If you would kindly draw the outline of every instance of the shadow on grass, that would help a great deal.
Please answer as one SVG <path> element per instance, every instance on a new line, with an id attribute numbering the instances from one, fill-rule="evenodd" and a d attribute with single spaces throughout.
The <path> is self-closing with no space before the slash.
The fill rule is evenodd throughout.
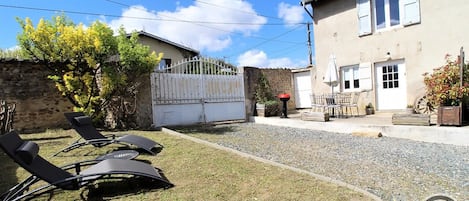
<path id="1" fill-rule="evenodd" d="M 235 126 L 223 125 L 213 125 L 209 124 L 207 125 L 201 125 L 181 126 L 176 126 L 168 127 L 169 129 L 174 130 L 180 133 L 186 134 L 190 133 L 191 134 L 196 134 L 200 133 L 207 134 L 222 135 L 226 133 L 232 132 L 235 130 Z"/>
<path id="2" fill-rule="evenodd" d="M 7 191 L 8 190 L 19 182 L 17 177 L 16 176 L 16 171 L 19 167 L 17 164 L 0 149 L 0 159 L 1 163 L 0 164 L 0 170 L 1 168 L 2 172 L 0 175 L 0 195 Z"/>
<path id="3" fill-rule="evenodd" d="M 158 190 L 167 189 L 168 187 L 154 182 L 149 179 L 145 178 L 132 178 L 118 181 L 110 181 L 100 182 L 95 185 L 92 185 L 86 188 L 81 192 L 80 197 L 84 200 L 89 200 L 87 201 L 96 200 L 108 200 L 112 199 L 123 198 L 133 195 L 137 195 L 142 193 L 146 193 Z"/>
<path id="4" fill-rule="evenodd" d="M 157 183 L 147 178 L 126 178 L 122 179 L 115 179 L 103 180 L 82 188 L 78 190 L 73 193 L 73 191 L 69 191 L 58 189 L 53 189 L 37 194 L 33 195 L 28 199 L 53 200 L 57 200 L 61 199 L 66 200 L 70 200 L 72 197 L 74 201 L 75 200 L 100 201 L 117 199 L 119 198 L 124 199 L 127 197 L 140 194 L 151 192 L 159 190 L 171 188 L 172 186 L 169 187 L 160 183 Z"/>
<path id="5" fill-rule="evenodd" d="M 25 141 L 43 141 L 58 140 L 62 140 L 68 138 L 73 138 L 69 135 L 64 135 L 64 136 L 48 137 L 33 138 L 29 138 L 25 137 L 22 136 Z"/>

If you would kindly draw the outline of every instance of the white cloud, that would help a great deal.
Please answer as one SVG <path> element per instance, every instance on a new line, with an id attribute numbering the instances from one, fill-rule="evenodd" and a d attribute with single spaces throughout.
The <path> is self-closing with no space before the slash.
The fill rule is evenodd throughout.
<path id="1" fill-rule="evenodd" d="M 283 58 L 279 58 L 271 59 L 269 61 L 269 67 L 274 68 L 292 68 L 294 65 L 292 61 L 288 58 L 284 57 Z"/>
<path id="2" fill-rule="evenodd" d="M 204 0 L 210 4 L 205 4 L 194 0 L 194 4 L 187 7 L 183 7 L 179 5 L 175 11 L 164 11 L 156 12 L 149 10 L 142 6 L 136 5 L 123 10 L 122 16 L 130 16 L 140 18 L 138 19 L 124 17 L 108 22 L 111 27 L 115 29 L 123 25 L 127 31 L 138 30 L 144 30 L 150 33 L 201 51 L 219 51 L 228 47 L 232 43 L 231 34 L 238 32 L 248 35 L 259 30 L 267 21 L 265 17 L 249 14 L 255 12 L 250 3 L 245 1 L 219 0 Z M 258 25 L 226 24 L 210 24 L 201 22 L 208 22 L 253 23 Z M 223 7 L 218 7 L 213 5 L 229 5 L 230 9 Z M 202 23 L 186 22 L 188 21 L 198 21 Z M 246 12 L 238 12 L 242 10 Z M 153 20 L 155 19 L 163 19 L 161 20 Z"/>
<path id="3" fill-rule="evenodd" d="M 250 50 L 240 55 L 237 60 L 238 60 L 238 66 L 243 66 L 262 67 L 268 67 L 269 62 L 266 54 L 265 53 L 265 52 L 258 50 Z"/>
<path id="4" fill-rule="evenodd" d="M 278 17 L 282 18 L 285 23 L 290 24 L 300 23 L 304 21 L 303 19 L 304 13 L 305 12 L 303 8 L 303 7 L 300 6 L 287 4 L 283 2 L 281 2 L 278 6 Z"/>
<path id="5" fill-rule="evenodd" d="M 16 45 L 14 46 L 3 50 L 8 51 L 15 51 L 20 50 L 20 46 Z"/>
<path id="6" fill-rule="evenodd" d="M 298 65 L 295 65 L 290 59 L 285 57 L 281 58 L 275 58 L 269 59 L 267 55 L 264 51 L 258 50 L 249 50 L 240 55 L 237 60 L 238 64 L 238 66 L 247 66 L 263 68 L 287 68 L 298 67 Z"/>

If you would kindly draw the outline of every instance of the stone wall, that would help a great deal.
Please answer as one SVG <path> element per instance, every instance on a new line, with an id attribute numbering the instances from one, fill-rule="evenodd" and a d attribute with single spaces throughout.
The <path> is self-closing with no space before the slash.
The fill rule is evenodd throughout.
<path id="1" fill-rule="evenodd" d="M 19 61 L 12 58 L 7 60 L 0 60 L 0 99 L 3 99 L 10 103 L 16 104 L 16 112 L 14 118 L 14 129 L 23 132 L 38 132 L 43 131 L 48 128 L 62 128 L 69 127 L 67 122 L 64 117 L 63 113 L 73 111 L 73 106 L 66 98 L 62 97 L 52 81 L 47 78 L 48 70 L 44 64 L 28 61 Z M 150 85 L 150 76 L 148 75 L 141 83 L 137 97 L 137 103 L 136 110 L 138 127 L 143 128 L 149 128 L 152 123 L 151 92 Z"/>
<path id="2" fill-rule="evenodd" d="M 16 104 L 16 112 L 14 116 L 14 129 L 23 132 L 33 132 L 42 131 L 48 128 L 54 128 L 67 127 L 68 125 L 63 115 L 64 112 L 72 111 L 73 107 L 67 99 L 63 98 L 55 87 L 54 83 L 47 78 L 48 70 L 43 64 L 29 61 L 18 61 L 14 59 L 8 60 L 0 60 L 0 99 L 6 100 L 7 102 Z"/>
<path id="3" fill-rule="evenodd" d="M 7 102 L 16 104 L 16 112 L 14 116 L 14 129 L 23 132 L 38 132 L 50 128 L 64 128 L 69 126 L 62 113 L 73 111 L 73 105 L 65 98 L 60 95 L 53 82 L 47 78 L 48 70 L 44 64 L 30 61 L 20 61 L 13 59 L 5 60 L 0 58 L 0 99 L 6 100 Z M 292 96 L 288 104 L 288 109 L 291 110 L 295 109 L 295 101 L 293 83 L 293 75 L 290 69 L 264 69 L 252 67 L 244 67 L 244 82 L 246 98 L 246 119 L 254 114 L 255 106 L 255 100 L 254 95 L 260 73 L 263 73 L 269 81 L 274 95 L 281 93 L 288 93 Z M 137 96 L 137 104 L 136 109 L 138 128 L 150 128 L 152 124 L 151 86 L 150 81 L 150 75 L 142 80 Z"/>
<path id="4" fill-rule="evenodd" d="M 252 67 L 243 67 L 245 92 L 246 114 L 246 119 L 253 115 L 255 110 L 255 91 L 259 77 L 260 77 L 261 73 L 265 75 L 272 89 L 272 91 L 275 96 L 281 93 L 286 93 L 290 94 L 291 98 L 288 102 L 287 106 L 288 110 L 293 110 L 296 108 L 295 103 L 293 77 L 293 72 L 289 69 L 268 69 Z"/>
<path id="5" fill-rule="evenodd" d="M 150 74 L 142 79 L 141 78 L 141 83 L 138 90 L 136 99 L 136 122 L 139 128 L 151 128 L 153 123 L 152 108 L 152 104 L 151 85 Z"/>

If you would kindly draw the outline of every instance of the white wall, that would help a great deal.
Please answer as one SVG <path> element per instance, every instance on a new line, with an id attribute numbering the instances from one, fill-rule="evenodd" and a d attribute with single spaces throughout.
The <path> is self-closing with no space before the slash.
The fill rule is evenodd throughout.
<path id="1" fill-rule="evenodd" d="M 315 22 L 314 26 L 316 57 L 316 80 L 313 76 L 313 90 L 326 91 L 330 88 L 321 81 L 327 67 L 328 59 L 331 53 L 336 54 L 337 67 L 369 62 L 373 63 L 385 61 L 387 51 L 391 56 L 392 60 L 404 58 L 407 71 L 407 103 L 413 103 L 417 95 L 423 92 L 424 88 L 422 74 L 444 64 L 444 58 L 446 54 L 458 55 L 461 45 L 469 50 L 469 28 L 467 21 L 469 17 L 469 5 L 467 0 L 440 1 L 436 0 L 420 0 L 421 23 L 405 27 L 396 28 L 391 30 L 380 32 L 373 31 L 371 35 L 359 37 L 357 16 L 356 1 L 346 0 L 332 0 L 318 5 L 314 9 Z M 372 91 L 365 94 L 366 100 L 362 100 L 363 106 L 368 101 L 373 102 L 376 94 Z"/>

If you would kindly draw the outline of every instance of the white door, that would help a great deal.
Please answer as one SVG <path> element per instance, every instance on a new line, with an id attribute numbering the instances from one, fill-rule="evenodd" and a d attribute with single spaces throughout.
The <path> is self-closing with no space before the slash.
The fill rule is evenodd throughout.
<path id="1" fill-rule="evenodd" d="M 310 96 L 312 90 L 311 83 L 311 78 L 310 71 L 306 71 L 302 72 L 296 72 L 294 73 L 295 95 L 295 102 L 296 108 L 309 108 L 311 107 L 311 103 Z"/>
<path id="2" fill-rule="evenodd" d="M 393 61 L 380 63 L 375 64 L 376 85 L 377 101 L 377 110 L 384 110 L 405 109 L 407 104 L 406 81 L 406 70 L 404 60 Z"/>

